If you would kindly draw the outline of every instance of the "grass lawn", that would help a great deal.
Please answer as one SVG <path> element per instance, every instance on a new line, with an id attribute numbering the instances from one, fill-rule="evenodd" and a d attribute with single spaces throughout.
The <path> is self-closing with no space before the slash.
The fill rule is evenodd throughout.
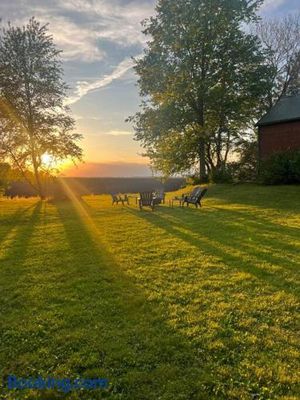
<path id="1" fill-rule="evenodd" d="M 109 196 L 89 196 L 80 201 L 51 203 L 34 199 L 0 200 L 0 367 L 5 387 L 7 376 L 99 377 L 108 378 L 110 383 L 109 391 L 78 391 L 66 394 L 56 391 L 9 391 L 3 386 L 0 399 L 108 399 L 146 400 L 299 399 L 299 325 L 296 320 L 299 315 L 300 213 L 300 187 L 220 186 L 211 187 L 203 202 L 203 209 L 160 206 L 154 213 L 146 209 L 141 212 L 134 206 L 111 206 Z"/>

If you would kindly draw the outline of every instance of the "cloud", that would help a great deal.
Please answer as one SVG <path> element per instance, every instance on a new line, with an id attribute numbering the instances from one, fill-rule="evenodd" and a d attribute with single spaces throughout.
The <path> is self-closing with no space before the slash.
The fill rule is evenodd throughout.
<path id="1" fill-rule="evenodd" d="M 64 10 L 68 12 L 76 12 L 81 14 L 81 18 L 88 19 L 89 26 L 93 21 L 93 29 L 97 29 L 97 37 L 100 39 L 108 39 L 124 46 L 135 44 L 144 44 L 146 40 L 144 35 L 142 34 L 140 22 L 154 13 L 154 1 L 136 1 L 126 2 L 102 0 L 92 1 L 94 0 L 66 0 L 61 3 Z"/>
<path id="2" fill-rule="evenodd" d="M 42 23 L 49 23 L 49 28 L 50 32 L 53 36 L 56 45 L 63 50 L 62 56 L 65 61 L 79 60 L 83 62 L 92 62 L 101 60 L 105 57 L 106 53 L 98 46 L 97 42 L 98 38 L 97 33 L 92 30 L 79 25 L 71 21 L 68 17 L 58 16 L 52 17 L 46 16 L 40 16 L 39 19 Z"/>
<path id="3" fill-rule="evenodd" d="M 37 19 L 43 23 L 49 23 L 49 29 L 54 38 L 56 43 L 63 51 L 62 57 L 66 61 L 72 61 L 76 60 L 88 63 L 101 60 L 106 57 L 106 53 L 102 47 L 101 40 L 107 40 L 125 48 L 129 46 L 136 45 L 142 46 L 145 42 L 145 38 L 141 31 L 140 21 L 153 14 L 153 1 L 135 1 L 125 2 L 113 0 L 42 0 L 20 0 L 6 1 L 0 0 L 0 14 L 5 21 L 10 20 L 14 23 L 21 24 L 25 24 L 33 14 Z"/>
<path id="4" fill-rule="evenodd" d="M 102 117 L 86 116 L 75 114 L 73 112 L 73 118 L 77 121 L 87 120 L 90 121 L 103 121 L 103 118 Z"/>
<path id="5" fill-rule="evenodd" d="M 133 135 L 133 132 L 129 131 L 115 130 L 111 130 L 113 131 L 105 132 L 106 135 L 115 136 L 124 136 Z"/>
<path id="6" fill-rule="evenodd" d="M 104 50 L 99 47 L 97 31 L 78 22 L 74 22 L 68 15 L 64 15 L 56 8 L 48 8 L 45 3 L 43 7 L 36 8 L 34 14 L 35 18 L 42 24 L 48 24 L 49 33 L 53 36 L 54 41 L 58 48 L 62 50 L 62 57 L 64 61 L 70 61 L 79 60 L 83 62 L 92 62 L 102 60 L 106 55 Z M 20 8 L 20 13 L 17 13 L 14 8 L 10 9 L 8 5 L 5 7 L 0 2 L 0 15 L 8 15 L 2 19 L 5 24 L 8 20 L 17 25 L 25 25 L 32 16 L 32 11 L 28 3 L 24 2 Z"/>
<path id="7" fill-rule="evenodd" d="M 285 0 L 265 0 L 265 1 L 262 6 L 262 11 L 268 11 L 273 10 L 284 4 L 287 1 Z"/>
<path id="8" fill-rule="evenodd" d="M 148 177 L 152 176 L 151 170 L 147 164 L 135 163 L 128 162 L 108 163 L 98 163 L 88 162 L 77 167 L 73 166 L 63 171 L 62 175 L 68 177 Z"/>
<path id="9" fill-rule="evenodd" d="M 103 77 L 92 82 L 81 81 L 77 82 L 75 91 L 74 95 L 70 97 L 66 100 L 65 105 L 70 105 L 75 103 L 83 97 L 89 93 L 96 90 L 107 86 L 115 80 L 119 79 L 125 75 L 133 66 L 133 60 L 130 58 L 125 58 L 110 74 L 103 76 Z"/>

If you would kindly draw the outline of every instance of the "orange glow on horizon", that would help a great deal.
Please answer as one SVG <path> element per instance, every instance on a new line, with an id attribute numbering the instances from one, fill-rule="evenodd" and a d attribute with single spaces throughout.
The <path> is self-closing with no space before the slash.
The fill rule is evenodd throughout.
<path id="1" fill-rule="evenodd" d="M 52 171 L 50 170 L 54 171 L 56 170 L 58 175 L 62 173 L 63 173 L 63 171 L 69 168 L 75 164 L 69 159 L 62 160 L 58 160 L 52 155 L 46 152 L 41 157 L 42 166 L 47 170 Z"/>

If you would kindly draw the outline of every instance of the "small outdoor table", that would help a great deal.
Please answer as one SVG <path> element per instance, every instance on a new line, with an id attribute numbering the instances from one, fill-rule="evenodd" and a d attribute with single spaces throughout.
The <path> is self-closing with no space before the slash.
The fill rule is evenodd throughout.
<path id="1" fill-rule="evenodd" d="M 177 196 L 169 200 L 169 206 L 173 208 L 174 204 L 174 202 L 178 202 L 180 207 L 183 207 L 184 205 L 185 199 L 185 195 L 180 196 L 182 197 Z"/>
<path id="2" fill-rule="evenodd" d="M 127 195 L 127 198 L 130 199 L 130 198 L 135 199 L 135 203 L 137 206 L 139 196 L 137 195 Z"/>

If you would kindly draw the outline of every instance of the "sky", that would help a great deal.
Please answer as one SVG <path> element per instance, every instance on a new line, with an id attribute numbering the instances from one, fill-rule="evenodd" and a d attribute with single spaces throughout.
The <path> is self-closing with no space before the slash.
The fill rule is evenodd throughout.
<path id="1" fill-rule="evenodd" d="M 25 24 L 33 15 L 42 23 L 49 23 L 49 31 L 53 35 L 56 46 L 63 50 L 62 55 L 65 76 L 63 77 L 70 87 L 67 102 L 76 121 L 76 130 L 85 137 L 80 144 L 83 149 L 85 162 L 75 167 L 66 168 L 63 172 L 66 176 L 146 176 L 152 174 L 147 165 L 148 160 L 142 156 L 143 151 L 134 138 L 133 127 L 124 120 L 137 111 L 140 102 L 136 80 L 132 67 L 133 63 L 132 58 L 141 55 L 147 41 L 142 32 L 141 21 L 154 14 L 155 0 L 0 0 L 0 15 L 3 23 L 10 21 L 14 24 Z M 263 17 L 278 17 L 300 11 L 300 0 L 266 0 L 260 12 Z"/>

